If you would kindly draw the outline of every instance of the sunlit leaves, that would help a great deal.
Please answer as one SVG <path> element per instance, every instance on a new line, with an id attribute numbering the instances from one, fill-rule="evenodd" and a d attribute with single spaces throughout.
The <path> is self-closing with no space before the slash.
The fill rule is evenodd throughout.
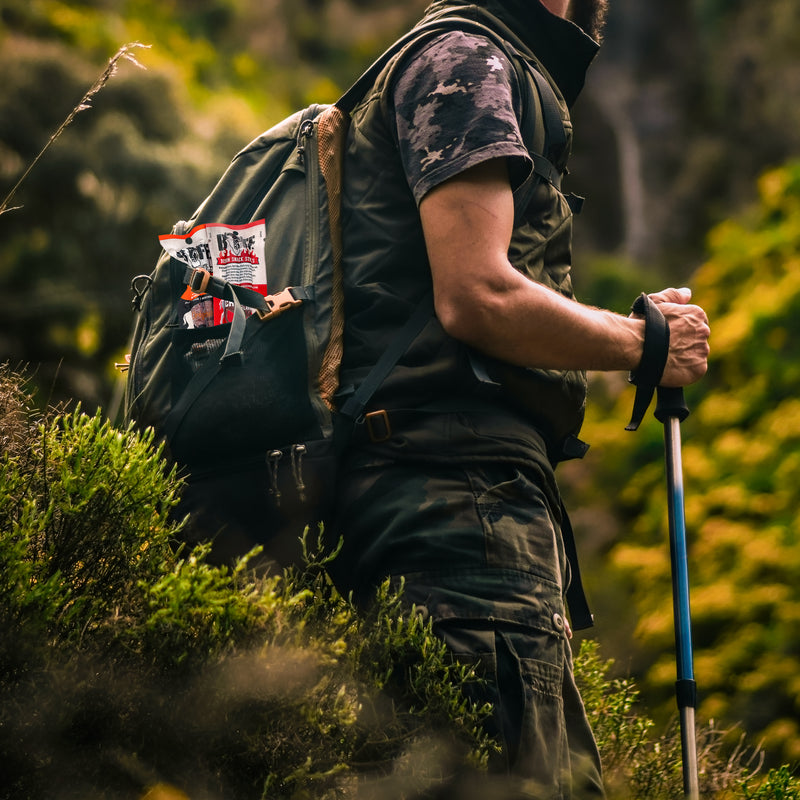
<path id="1" fill-rule="evenodd" d="M 800 749 L 796 738 L 800 707 L 797 682 L 790 675 L 800 673 L 798 614 L 800 610 L 800 361 L 796 347 L 800 335 L 800 162 L 766 173 L 759 182 L 760 202 L 747 213 L 716 228 L 709 238 L 710 256 L 691 282 L 695 300 L 707 310 L 712 328 L 709 376 L 689 391 L 692 414 L 683 425 L 685 497 L 697 677 L 700 689 L 700 713 L 734 722 L 743 721 L 753 734 L 765 732 L 776 757 L 789 756 Z M 655 454 L 652 439 L 659 427 L 654 422 L 633 438 L 620 432 L 604 463 L 607 471 L 598 475 L 601 485 L 623 487 L 611 495 L 624 520 L 624 534 L 610 556 L 615 569 L 633 581 L 638 618 L 636 634 L 651 663 L 644 689 L 658 687 L 665 698 L 675 676 L 666 520 L 666 487 L 661 453 Z M 591 414 L 585 435 L 611 449 L 611 418 Z M 622 395 L 618 409 L 624 409 L 631 399 Z"/>

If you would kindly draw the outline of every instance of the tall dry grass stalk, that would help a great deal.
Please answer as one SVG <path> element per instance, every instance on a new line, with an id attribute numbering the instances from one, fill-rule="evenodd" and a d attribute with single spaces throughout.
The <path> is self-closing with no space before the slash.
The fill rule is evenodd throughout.
<path id="1" fill-rule="evenodd" d="M 92 107 L 92 100 L 118 71 L 119 62 L 125 60 L 142 69 L 147 69 L 135 58 L 134 51 L 138 48 L 147 48 L 151 46 L 136 42 L 124 44 L 108 62 L 104 70 L 53 134 L 43 148 L 28 166 L 19 179 L 0 204 L 0 215 L 21 208 L 21 206 L 8 207 L 20 187 L 36 165 L 64 131 L 80 113 Z"/>

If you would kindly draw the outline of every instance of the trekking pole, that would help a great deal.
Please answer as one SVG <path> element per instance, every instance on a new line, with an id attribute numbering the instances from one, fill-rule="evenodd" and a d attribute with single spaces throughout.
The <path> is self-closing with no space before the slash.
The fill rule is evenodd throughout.
<path id="1" fill-rule="evenodd" d="M 644 292 L 632 305 L 632 312 L 646 321 L 642 363 L 629 379 L 637 386 L 632 418 L 625 430 L 637 430 L 652 400 L 653 394 L 657 394 L 655 416 L 664 426 L 673 603 L 677 666 L 676 692 L 680 718 L 684 795 L 689 800 L 699 800 L 699 778 L 698 774 L 695 715 L 697 702 L 696 684 L 694 680 L 683 481 L 680 425 L 689 415 L 682 388 L 666 388 L 659 385 L 667 360 L 669 348 L 669 330 L 663 315 L 652 300 Z"/>
<path id="2" fill-rule="evenodd" d="M 694 679 L 685 516 L 680 424 L 689 414 L 681 388 L 668 388 L 658 387 L 655 417 L 664 425 L 671 565 L 672 571 L 674 619 L 677 665 L 676 695 L 680 716 L 684 795 L 691 800 L 699 800 L 699 784 L 697 756 L 695 714 L 697 702 L 696 684 Z"/>

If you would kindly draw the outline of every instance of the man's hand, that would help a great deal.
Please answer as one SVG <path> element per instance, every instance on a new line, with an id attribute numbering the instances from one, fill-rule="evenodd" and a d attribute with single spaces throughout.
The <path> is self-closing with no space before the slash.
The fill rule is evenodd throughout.
<path id="1" fill-rule="evenodd" d="M 692 294 L 689 288 L 669 288 L 648 296 L 656 303 L 667 321 L 670 331 L 670 341 L 669 354 L 661 382 L 662 387 L 682 387 L 695 382 L 705 375 L 707 368 L 710 329 L 705 311 L 698 306 L 690 304 Z"/>

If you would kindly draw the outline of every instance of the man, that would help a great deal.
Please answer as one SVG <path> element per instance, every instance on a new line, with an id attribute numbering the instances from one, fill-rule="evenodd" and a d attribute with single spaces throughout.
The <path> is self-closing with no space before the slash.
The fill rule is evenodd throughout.
<path id="1" fill-rule="evenodd" d="M 495 705 L 494 729 L 503 744 L 504 768 L 519 778 L 522 796 L 554 798 L 602 796 L 599 759 L 573 679 L 565 598 L 572 570 L 562 534 L 564 520 L 553 468 L 558 461 L 583 452 L 577 438 L 585 401 L 585 370 L 635 370 L 643 359 L 644 321 L 581 305 L 573 299 L 570 274 L 571 203 L 559 190 L 559 176 L 540 167 L 545 153 L 558 174 L 564 171 L 571 132 L 568 113 L 598 45 L 576 22 L 597 37 L 605 5 L 598 0 L 435 0 L 424 20 L 456 15 L 480 22 L 511 45 L 470 26 L 429 35 L 390 64 L 354 114 L 346 150 L 343 201 L 346 320 L 342 388 L 356 387 L 417 307 L 434 297 L 430 319 L 375 396 L 347 454 L 341 477 L 337 525 L 345 544 L 334 577 L 364 603 L 383 578 L 405 579 L 404 598 L 426 615 L 457 657 L 479 661 L 489 680 L 485 697 Z M 670 326 L 669 350 L 661 385 L 682 387 L 700 378 L 706 370 L 708 327 L 704 312 L 690 303 L 690 291 L 669 289 L 652 296 Z M 560 143 L 545 119 L 548 93 L 558 108 Z M 530 64 L 552 89 L 542 91 Z"/>

